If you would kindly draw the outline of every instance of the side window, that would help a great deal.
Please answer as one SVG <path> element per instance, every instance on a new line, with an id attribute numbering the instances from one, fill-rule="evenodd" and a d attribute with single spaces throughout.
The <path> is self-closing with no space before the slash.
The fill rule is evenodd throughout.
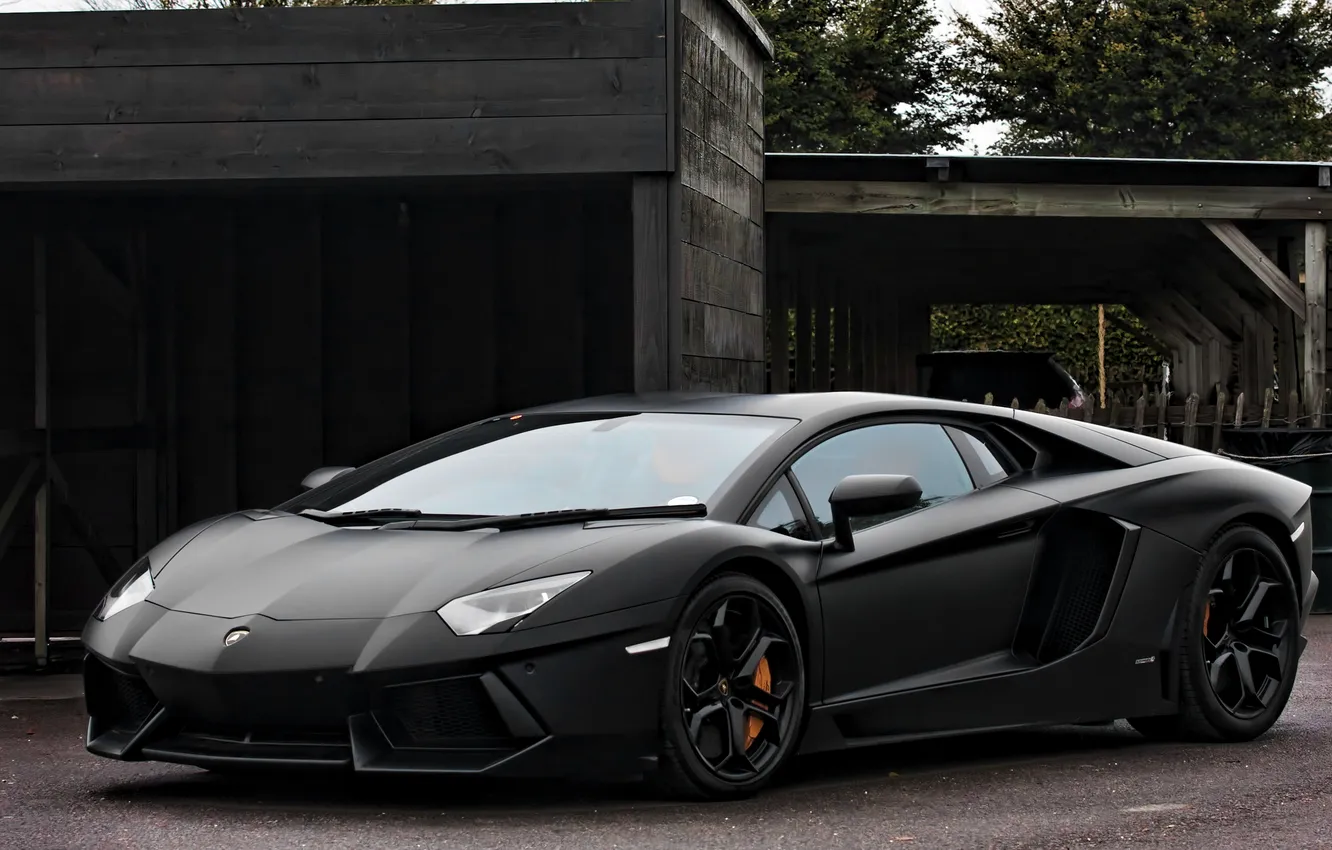
<path id="1" fill-rule="evenodd" d="M 828 499 L 836 485 L 845 477 L 855 474 L 901 474 L 914 476 L 922 487 L 921 509 L 972 491 L 974 486 L 966 465 L 943 426 L 923 423 L 893 423 L 865 427 L 839 434 L 814 447 L 793 464 L 792 473 L 803 489 L 820 526 L 820 538 L 832 537 L 832 516 Z M 880 516 L 859 518 L 853 521 L 853 530 L 860 530 L 894 519 L 902 512 Z"/>
<path id="2" fill-rule="evenodd" d="M 772 489 L 765 500 L 749 521 L 748 525 L 763 528 L 778 533 L 805 540 L 816 539 L 810 532 L 800 503 L 787 477 L 783 476 Z"/>
<path id="3" fill-rule="evenodd" d="M 949 427 L 949 432 L 957 442 L 960 450 L 973 470 L 973 475 L 977 487 L 985 487 L 1004 479 L 1008 476 L 1009 471 L 985 442 L 970 433 Z"/>

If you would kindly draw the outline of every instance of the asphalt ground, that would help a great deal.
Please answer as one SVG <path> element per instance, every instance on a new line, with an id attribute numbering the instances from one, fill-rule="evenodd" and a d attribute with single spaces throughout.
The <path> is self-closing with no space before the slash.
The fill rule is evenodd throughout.
<path id="1" fill-rule="evenodd" d="M 952 738 L 800 760 L 779 785 L 750 802 L 702 805 L 657 801 L 638 786 L 590 786 L 413 780 L 392 781 L 223 778 L 190 768 L 110 762 L 83 750 L 84 713 L 74 678 L 0 679 L 0 849 L 114 848 L 201 850 L 472 848 L 596 850 L 600 848 L 756 848 L 1072 848 L 1076 847 L 1305 848 L 1332 846 L 1332 616 L 1315 617 L 1292 701 L 1274 730 L 1248 745 L 1165 745 L 1149 743 L 1122 724 Z"/>

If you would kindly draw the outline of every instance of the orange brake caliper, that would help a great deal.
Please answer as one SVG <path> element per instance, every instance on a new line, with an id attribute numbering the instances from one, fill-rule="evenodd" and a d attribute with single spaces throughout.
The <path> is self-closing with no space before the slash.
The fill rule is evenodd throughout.
<path id="1" fill-rule="evenodd" d="M 1205 605 L 1204 611 L 1203 628 L 1204 637 L 1208 639 L 1208 630 L 1210 618 L 1211 600 L 1209 599 Z"/>
<path id="2" fill-rule="evenodd" d="M 765 656 L 760 661 L 754 676 L 754 685 L 759 689 L 765 692 L 770 692 L 771 686 L 771 674 L 769 664 Z M 763 726 L 763 720 L 757 717 L 751 716 L 747 721 L 746 739 L 745 746 L 746 750 L 752 746 Z M 754 702 L 757 706 L 766 710 L 767 706 L 762 703 Z"/>

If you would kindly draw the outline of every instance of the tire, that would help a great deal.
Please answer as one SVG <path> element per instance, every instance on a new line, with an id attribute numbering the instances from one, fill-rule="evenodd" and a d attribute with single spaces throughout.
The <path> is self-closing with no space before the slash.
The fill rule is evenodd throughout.
<path id="1" fill-rule="evenodd" d="M 1253 740 L 1268 731 L 1284 711 L 1293 687 L 1299 660 L 1300 607 L 1298 594 L 1288 562 L 1272 538 L 1250 525 L 1233 525 L 1216 534 L 1201 560 L 1197 576 L 1185 594 L 1186 606 L 1180 613 L 1173 649 L 1179 660 L 1178 677 L 1179 710 L 1177 714 L 1128 719 L 1131 725 L 1146 737 L 1163 740 L 1237 742 Z M 1248 688 L 1240 671 L 1249 669 Z M 1267 640 L 1279 631 L 1281 636 L 1274 642 Z M 1244 618 L 1251 607 L 1256 616 Z"/>
<path id="2" fill-rule="evenodd" d="M 781 601 L 768 587 L 750 576 L 725 572 L 704 583 L 687 603 L 671 636 L 660 718 L 661 751 L 655 784 L 669 796 L 703 800 L 724 800 L 747 797 L 766 787 L 798 748 L 806 707 L 805 661 L 797 629 Z M 769 676 L 765 681 L 762 671 L 747 675 L 746 661 L 751 669 L 763 664 Z M 715 625 L 721 606 L 727 606 L 721 629 Z M 768 708 L 765 718 L 743 706 Z M 742 643 L 741 651 L 727 651 L 732 643 Z M 749 629 L 756 615 L 760 625 Z M 745 758 L 736 758 L 737 746 Z"/>

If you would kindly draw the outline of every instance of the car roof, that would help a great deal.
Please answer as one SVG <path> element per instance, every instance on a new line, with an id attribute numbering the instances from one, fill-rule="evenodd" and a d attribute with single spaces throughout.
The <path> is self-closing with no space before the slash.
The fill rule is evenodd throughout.
<path id="1" fill-rule="evenodd" d="M 1011 414 L 1008 410 L 989 406 L 909 395 L 846 391 L 773 394 L 678 392 L 609 395 L 555 403 L 514 411 L 521 414 L 644 412 L 718 414 L 779 417 L 800 420 L 821 419 L 831 416 L 855 416 L 898 411 L 983 412 L 993 416 Z"/>

